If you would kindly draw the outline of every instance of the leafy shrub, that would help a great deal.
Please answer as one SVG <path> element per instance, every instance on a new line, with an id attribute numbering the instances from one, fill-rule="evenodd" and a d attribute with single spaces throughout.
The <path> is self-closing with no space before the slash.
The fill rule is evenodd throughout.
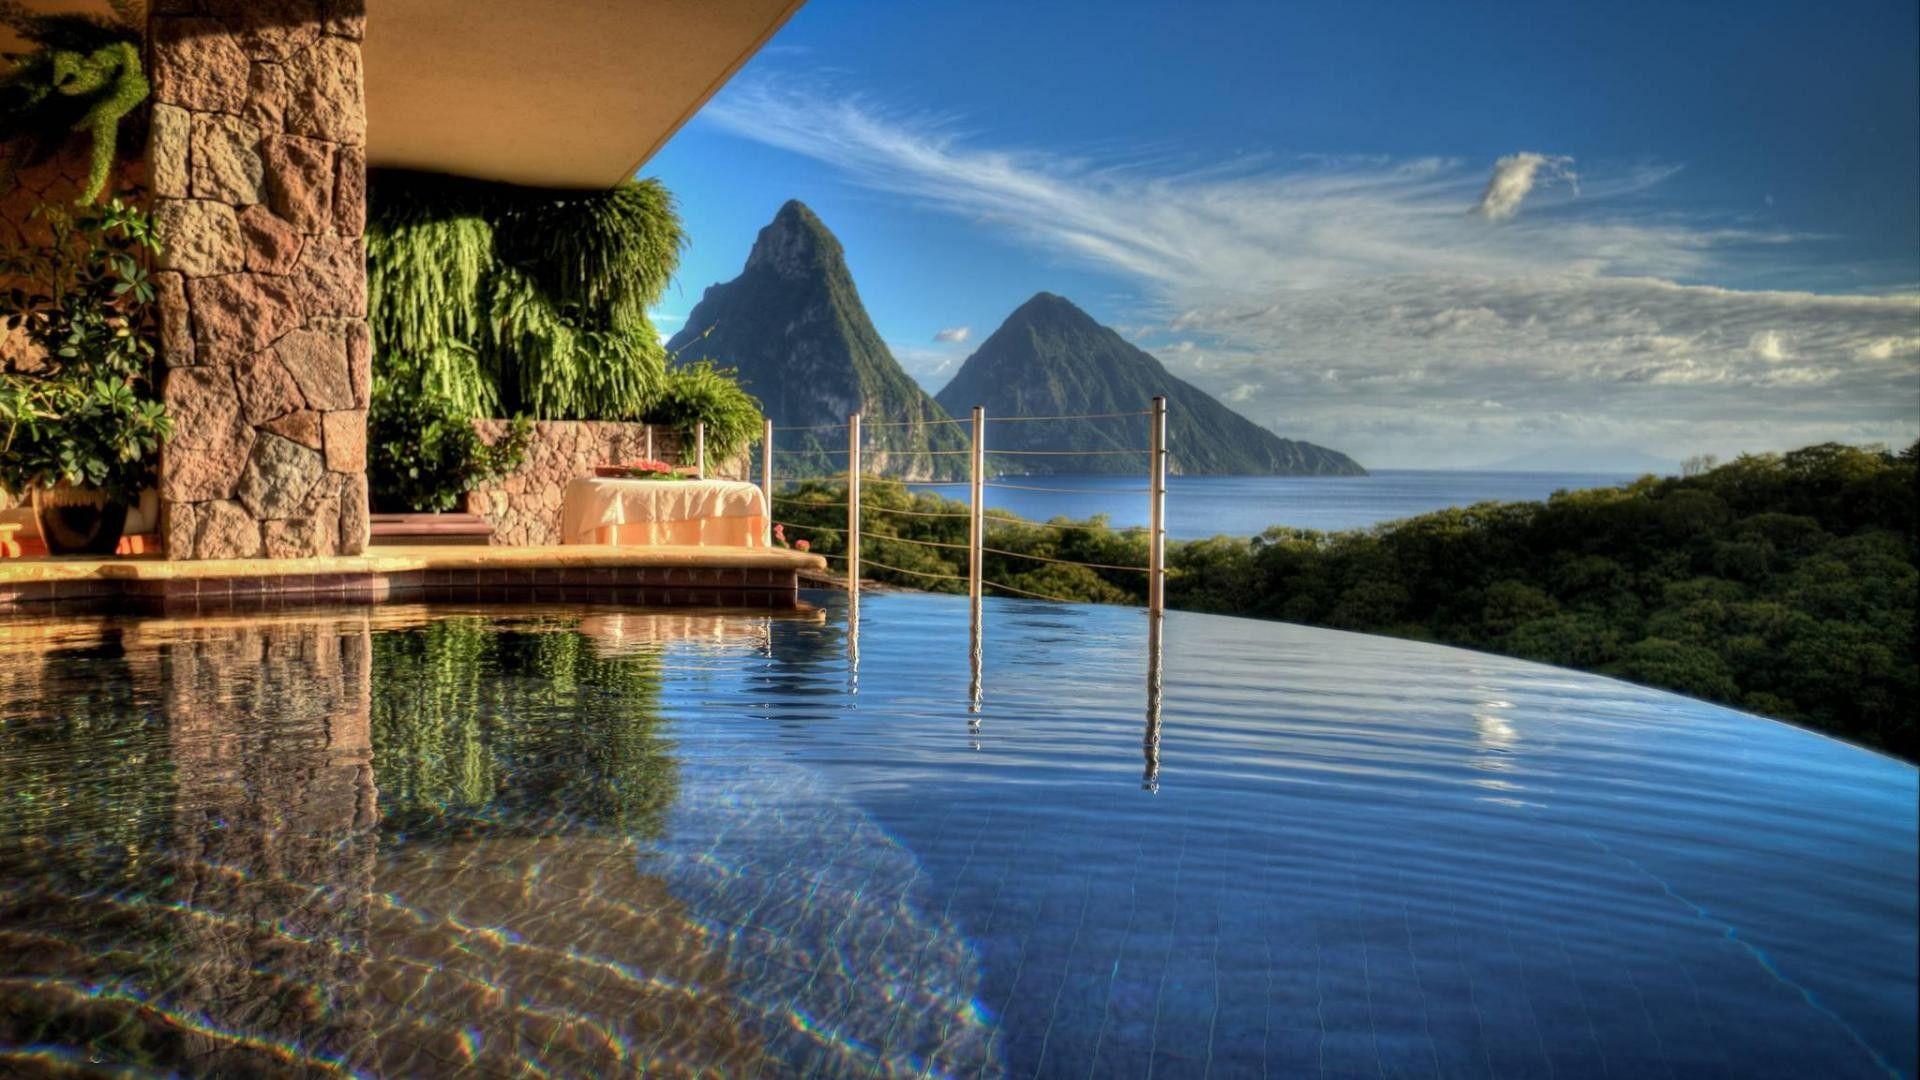
<path id="1" fill-rule="evenodd" d="M 151 480 L 155 455 L 173 425 L 155 391 L 153 367 L 155 348 L 150 312 L 154 291 L 141 260 L 159 247 L 149 217 L 116 198 L 103 209 L 72 215 L 53 207 L 41 207 L 54 235 L 50 245 L 0 255 L 0 274 L 27 283 L 0 295 L 0 316 L 46 356 L 38 369 L 0 374 L 0 485 L 17 494 L 62 483 L 103 491 L 118 502 L 131 503 Z"/>
<path id="2" fill-rule="evenodd" d="M 376 381 L 369 414 L 369 486 L 375 510 L 386 512 L 443 512 L 459 508 L 466 493 L 514 470 L 522 463 L 533 432 L 530 419 L 516 417 L 505 436 L 490 446 L 481 438 L 468 414 L 445 395 L 420 388 L 408 393 L 399 392 L 390 381 Z"/>
<path id="3" fill-rule="evenodd" d="M 674 365 L 668 369 L 663 394 L 647 414 L 650 422 L 691 431 L 696 423 L 705 423 L 708 454 L 717 457 L 727 457 L 743 449 L 762 434 L 763 418 L 757 402 L 733 379 L 733 370 L 716 368 L 711 361 L 702 361 Z"/>

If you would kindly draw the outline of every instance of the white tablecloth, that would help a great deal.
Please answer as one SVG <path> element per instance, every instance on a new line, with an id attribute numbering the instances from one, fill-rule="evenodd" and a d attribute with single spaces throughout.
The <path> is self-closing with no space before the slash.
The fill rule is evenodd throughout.
<path id="1" fill-rule="evenodd" d="M 750 483 L 722 480 L 669 481 L 579 477 L 568 484 L 563 497 L 561 537 L 564 544 L 681 545 L 767 547 L 768 510 L 761 490 Z"/>

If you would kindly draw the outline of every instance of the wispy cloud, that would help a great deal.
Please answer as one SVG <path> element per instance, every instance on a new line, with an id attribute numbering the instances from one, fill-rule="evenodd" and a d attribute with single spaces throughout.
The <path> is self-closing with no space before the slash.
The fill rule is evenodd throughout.
<path id="1" fill-rule="evenodd" d="M 946 347 L 888 342 L 888 348 L 905 371 L 930 392 L 935 392 L 950 379 L 966 356 L 965 350 Z"/>
<path id="2" fill-rule="evenodd" d="M 1547 180 L 1562 180 L 1578 192 L 1578 175 L 1572 171 L 1573 160 L 1566 156 L 1552 156 L 1534 152 L 1520 152 L 1497 159 L 1486 187 L 1474 208 L 1475 212 L 1488 220 L 1501 221 L 1513 218 L 1544 173 Z"/>
<path id="3" fill-rule="evenodd" d="M 735 83 L 702 116 L 727 131 L 834 165 L 854 182 L 998 229 L 1047 255 L 1129 279 L 1142 294 L 1141 311 L 1114 314 L 1159 328 L 1138 335 L 1177 370 L 1280 431 L 1346 449 L 1365 460 L 1467 463 L 1538 445 L 1596 440 L 1636 444 L 1670 456 L 1831 438 L 1909 440 L 1920 430 L 1920 295 L 1738 290 L 1707 284 L 1759 266 L 1788 270 L 1803 238 L 1734 221 L 1686 216 L 1662 208 L 1655 189 L 1678 170 L 1674 165 L 1582 166 L 1577 192 L 1570 158 L 1517 152 L 1490 166 L 1453 159 L 1316 158 L 1186 169 L 991 146 L 950 118 L 895 113 L 865 99 L 764 79 Z"/>
<path id="4" fill-rule="evenodd" d="M 957 344 L 966 342 L 971 336 L 971 327 L 959 326 L 943 328 L 937 331 L 933 336 L 933 340 L 940 343 Z"/>

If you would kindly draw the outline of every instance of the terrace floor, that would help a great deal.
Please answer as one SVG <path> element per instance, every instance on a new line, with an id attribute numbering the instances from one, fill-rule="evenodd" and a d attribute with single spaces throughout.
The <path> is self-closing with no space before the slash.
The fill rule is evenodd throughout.
<path id="1" fill-rule="evenodd" d="M 826 567 L 823 558 L 781 548 L 554 546 L 382 546 L 362 555 L 319 558 L 176 561 L 154 556 L 100 558 L 42 557 L 0 561 L 0 610 L 41 610 L 43 605 L 158 611 L 259 610 L 324 603 L 376 603 L 392 599 L 509 602 L 616 602 L 646 604 L 790 608 L 796 606 L 799 574 L 817 574 Z"/>

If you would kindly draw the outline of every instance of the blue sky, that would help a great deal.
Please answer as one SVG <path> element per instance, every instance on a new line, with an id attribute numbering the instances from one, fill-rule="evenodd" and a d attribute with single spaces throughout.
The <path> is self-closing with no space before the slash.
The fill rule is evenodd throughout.
<path id="1" fill-rule="evenodd" d="M 814 0 L 645 169 L 677 192 L 694 242 L 658 315 L 671 332 L 707 285 L 736 275 L 756 232 L 787 197 L 807 201 L 841 238 L 870 315 L 908 371 L 935 390 L 1010 310 L 1042 288 L 1066 295 L 1189 378 L 1280 433 L 1338 447 L 1370 465 L 1474 465 L 1541 450 L 1635 448 L 1664 457 L 1783 448 L 1821 439 L 1907 441 L 1920 432 L 1920 40 L 1915 4 L 1451 4 L 891 3 Z"/>

